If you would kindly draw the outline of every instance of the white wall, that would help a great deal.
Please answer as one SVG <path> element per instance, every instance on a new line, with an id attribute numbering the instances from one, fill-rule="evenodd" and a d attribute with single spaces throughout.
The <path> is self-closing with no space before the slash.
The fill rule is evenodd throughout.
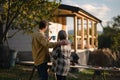
<path id="1" fill-rule="evenodd" d="M 49 25 L 49 36 L 52 37 L 50 36 L 55 36 L 55 40 L 51 39 L 50 42 L 56 42 L 57 41 L 57 37 L 58 33 L 62 28 L 62 25 L 57 23 L 54 23 L 50 22 L 51 25 Z"/>

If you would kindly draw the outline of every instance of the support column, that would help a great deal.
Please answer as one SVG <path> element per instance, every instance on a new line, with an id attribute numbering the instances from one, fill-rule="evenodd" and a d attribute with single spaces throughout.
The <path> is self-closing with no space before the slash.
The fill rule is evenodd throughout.
<path id="1" fill-rule="evenodd" d="M 62 17 L 62 30 L 65 30 L 66 32 L 66 17 Z"/>
<path id="2" fill-rule="evenodd" d="M 75 16 L 74 19 L 74 49 L 76 53 L 77 51 L 77 16 Z"/>
<path id="3" fill-rule="evenodd" d="M 81 20 L 81 49 L 84 49 L 84 17 L 82 17 Z"/>
<path id="4" fill-rule="evenodd" d="M 89 48 L 90 44 L 89 31 L 89 19 L 85 20 L 87 21 L 87 42 L 86 40 L 87 50 Z"/>
<path id="5" fill-rule="evenodd" d="M 58 17 L 57 20 L 58 23 L 62 24 L 62 17 Z"/>
<path id="6" fill-rule="evenodd" d="M 94 22 L 92 20 L 92 48 L 96 47 L 94 45 L 94 36 L 95 38 L 94 33 Z"/>
<path id="7" fill-rule="evenodd" d="M 93 24 L 95 25 L 95 45 L 98 49 L 98 36 L 97 27 L 97 23 Z"/>

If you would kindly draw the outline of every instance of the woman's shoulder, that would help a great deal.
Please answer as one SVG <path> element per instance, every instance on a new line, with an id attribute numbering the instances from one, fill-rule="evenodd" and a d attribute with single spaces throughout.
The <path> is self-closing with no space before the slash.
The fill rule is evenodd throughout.
<path id="1" fill-rule="evenodd" d="M 61 45 L 61 48 L 68 49 L 72 48 L 71 47 L 71 43 L 69 43 L 65 45 Z"/>
<path id="2" fill-rule="evenodd" d="M 67 46 L 71 46 L 71 44 L 70 40 L 67 40 L 68 42 Z"/>

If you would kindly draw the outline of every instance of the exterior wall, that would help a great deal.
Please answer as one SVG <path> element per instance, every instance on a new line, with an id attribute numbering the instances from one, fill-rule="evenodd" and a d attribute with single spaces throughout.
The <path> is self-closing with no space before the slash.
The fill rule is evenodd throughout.
<path id="1" fill-rule="evenodd" d="M 30 35 L 24 34 L 21 32 L 19 32 L 11 38 L 8 39 L 9 46 L 10 48 L 15 50 L 18 51 L 32 51 L 31 44 L 31 35 L 29 34 Z M 8 36 L 9 36 L 16 31 L 14 30 L 10 30 Z"/>
<path id="2" fill-rule="evenodd" d="M 85 49 L 83 50 L 79 50 L 76 52 L 79 57 L 79 60 L 78 61 L 80 65 L 87 65 L 88 64 L 89 56 L 89 52 L 94 50 L 95 49 L 91 49 L 87 50 L 89 49 Z"/>
<path id="3" fill-rule="evenodd" d="M 62 29 L 62 25 L 57 23 L 50 22 L 51 25 L 49 25 L 49 36 L 52 37 L 54 37 L 49 41 L 52 42 L 56 42 L 57 40 L 57 35 L 60 29 L 61 30 Z"/>
<path id="4" fill-rule="evenodd" d="M 79 57 L 79 61 L 78 61 L 80 65 L 87 65 L 88 60 L 89 56 L 89 51 L 85 50 L 80 50 L 82 51 L 77 52 L 77 54 Z"/>

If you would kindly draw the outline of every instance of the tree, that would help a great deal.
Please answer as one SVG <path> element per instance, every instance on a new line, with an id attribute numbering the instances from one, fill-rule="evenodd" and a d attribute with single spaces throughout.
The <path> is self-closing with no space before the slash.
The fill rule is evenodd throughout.
<path id="1" fill-rule="evenodd" d="M 115 17 L 113 17 L 113 25 L 112 25 L 115 30 L 114 34 L 115 34 L 113 38 L 114 42 L 113 46 L 112 44 L 112 49 L 117 50 L 119 50 L 120 52 L 119 47 L 120 49 L 120 15 L 119 15 Z"/>
<path id="2" fill-rule="evenodd" d="M 113 28 L 115 28 L 118 29 L 116 28 L 120 29 L 120 15 L 117 15 L 119 16 L 113 17 Z"/>
<path id="3" fill-rule="evenodd" d="M 103 32 L 100 36 L 99 34 L 98 41 L 98 48 L 110 48 L 111 49 L 113 42 L 113 38 L 114 34 L 113 33 L 115 32 L 114 29 L 108 26 L 109 27 L 105 27 L 103 28 Z"/>
<path id="4" fill-rule="evenodd" d="M 120 15 L 119 15 L 115 17 L 113 17 L 112 25 L 107 24 L 109 25 L 108 26 L 103 28 L 103 34 L 98 36 L 100 37 L 98 38 L 99 42 L 99 44 L 98 42 L 99 48 L 109 48 L 113 50 L 119 50 L 120 46 Z"/>
<path id="5" fill-rule="evenodd" d="M 9 48 L 8 49 L 4 48 L 3 44 L 6 42 L 8 37 L 6 36 L 9 30 L 12 29 L 16 30 L 16 32 L 12 35 L 10 37 L 14 36 L 14 34 L 22 30 L 25 33 L 29 33 L 33 32 L 33 29 L 36 28 L 37 25 L 39 21 L 44 19 L 49 21 L 49 20 L 53 19 L 55 10 L 57 9 L 61 1 L 62 0 L 0 0 L 0 67 L 9 67 L 9 55 L 11 55 L 7 53 L 10 53 Z"/>
<path id="6" fill-rule="evenodd" d="M 110 48 L 112 50 L 112 54 L 116 54 L 112 56 L 115 56 L 114 64 L 113 65 L 117 67 L 120 67 L 120 15 L 119 15 L 115 17 L 113 17 L 113 21 L 111 23 L 113 24 L 109 25 L 108 23 L 107 27 L 105 27 L 104 26 L 102 35 L 99 35 L 98 40 L 99 43 L 98 44 L 99 48 Z"/>
<path id="7" fill-rule="evenodd" d="M 7 32 L 11 29 L 13 29 L 17 30 L 18 33 L 20 31 L 23 30 L 23 32 L 32 32 L 33 30 L 33 28 L 35 28 L 38 22 L 43 19 L 50 20 L 54 16 L 54 12 L 58 7 L 61 1 L 62 0 L 0 0 L 0 27 L 1 32 L 0 37 L 0 44 L 3 44 L 6 40 L 6 36 Z"/>

